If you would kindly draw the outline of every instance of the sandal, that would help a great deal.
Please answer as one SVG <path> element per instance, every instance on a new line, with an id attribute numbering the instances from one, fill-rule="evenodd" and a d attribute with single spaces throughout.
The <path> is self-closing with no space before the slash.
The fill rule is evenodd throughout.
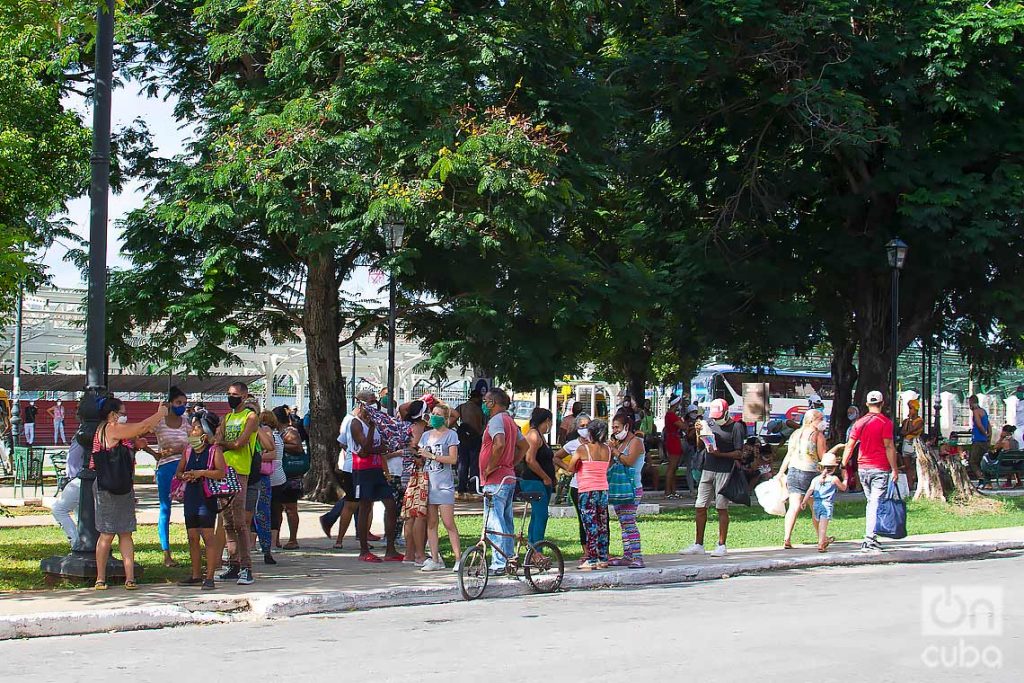
<path id="1" fill-rule="evenodd" d="M 333 548 L 336 549 L 340 550 L 343 549 L 343 544 L 341 543 L 336 543 L 338 542 L 334 543 Z"/>
<path id="2" fill-rule="evenodd" d="M 124 584 L 125 590 L 132 591 L 137 589 L 139 587 L 135 581 L 130 581 L 126 580 Z"/>
<path id="3" fill-rule="evenodd" d="M 105 581 L 97 580 L 94 585 L 93 590 L 107 590 L 109 586 Z"/>
<path id="4" fill-rule="evenodd" d="M 300 545 L 296 542 L 289 542 L 283 546 L 284 551 L 285 550 L 291 550 L 298 549 Z"/>
<path id="5" fill-rule="evenodd" d="M 794 547 L 791 542 L 787 541 L 784 544 L 783 549 L 788 550 L 794 549 Z"/>

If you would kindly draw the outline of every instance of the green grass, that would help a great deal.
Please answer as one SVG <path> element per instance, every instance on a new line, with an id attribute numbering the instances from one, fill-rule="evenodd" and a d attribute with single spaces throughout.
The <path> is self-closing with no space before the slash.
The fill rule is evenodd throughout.
<path id="1" fill-rule="evenodd" d="M 42 506 L 30 505 L 26 506 L 13 506 L 6 509 L 12 517 L 37 516 L 46 516 L 51 514 L 50 509 Z"/>
<path id="2" fill-rule="evenodd" d="M 38 561 L 49 556 L 66 554 L 69 546 L 60 529 L 52 527 L 0 528 L 0 592 L 45 588 Z M 910 534 L 922 534 L 1024 526 L 1024 497 L 996 500 L 982 500 L 976 508 L 965 509 L 927 501 L 908 502 L 908 530 Z M 639 523 L 644 553 L 650 555 L 674 553 L 694 541 L 694 510 L 688 507 L 652 516 L 641 517 Z M 781 546 L 783 518 L 767 516 L 757 505 L 732 508 L 729 544 L 732 548 Z M 179 568 L 164 568 L 155 525 L 143 525 L 135 534 L 137 561 L 145 567 L 143 583 L 159 583 L 181 579 L 183 570 Z M 840 540 L 852 540 L 862 537 L 865 502 L 860 500 L 837 504 L 829 532 Z M 557 543 L 568 560 L 577 559 L 581 555 L 576 518 L 550 519 L 546 536 Z M 482 522 L 481 516 L 457 516 L 457 522 L 464 547 L 479 538 Z M 182 525 L 171 525 L 172 549 L 179 562 L 187 562 L 188 555 L 185 531 Z M 795 543 L 816 543 L 807 512 L 798 522 L 794 538 Z M 621 553 L 621 541 L 617 521 L 611 523 L 611 553 Z M 442 528 L 442 550 L 450 566 L 454 559 L 446 536 Z M 712 511 L 706 538 L 713 539 L 717 529 L 716 516 Z M 61 584 L 69 588 L 75 584 Z"/>

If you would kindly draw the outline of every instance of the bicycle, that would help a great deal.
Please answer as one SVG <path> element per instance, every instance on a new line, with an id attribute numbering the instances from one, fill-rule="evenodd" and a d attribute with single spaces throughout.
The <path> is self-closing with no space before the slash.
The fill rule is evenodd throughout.
<path id="1" fill-rule="evenodd" d="M 490 576 L 487 549 L 505 558 L 505 574 L 520 581 L 520 570 L 534 589 L 540 593 L 550 593 L 560 589 L 564 575 L 564 560 L 560 549 L 552 541 L 542 540 L 532 545 L 524 535 L 527 510 L 524 506 L 519 532 L 511 534 L 486 530 L 494 506 L 487 503 L 493 499 L 493 494 L 482 491 L 477 480 L 476 485 L 477 492 L 484 497 L 485 514 L 480 540 L 462 553 L 458 574 L 458 585 L 465 600 L 473 600 L 481 596 L 486 588 Z M 490 538 L 491 535 L 515 539 L 515 547 L 510 557 Z M 541 494 L 533 492 L 518 492 L 518 499 L 525 502 L 534 502 L 541 499 Z M 503 478 L 500 484 L 505 484 L 510 479 L 512 484 L 517 480 L 511 476 Z"/>

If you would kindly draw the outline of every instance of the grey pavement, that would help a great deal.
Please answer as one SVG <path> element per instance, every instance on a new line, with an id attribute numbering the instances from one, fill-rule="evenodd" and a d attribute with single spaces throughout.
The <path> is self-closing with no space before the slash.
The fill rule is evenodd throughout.
<path id="1" fill-rule="evenodd" d="M 1024 557 L 1016 555 L 970 562 L 815 569 L 654 588 L 572 592 L 510 600 L 490 600 L 323 615 L 270 622 L 243 622 L 200 627 L 0 642 L 0 679 L 19 683 L 119 681 L 177 682 L 185 675 L 199 680 L 349 680 L 451 682 L 479 680 L 610 681 L 706 680 L 717 683 L 775 681 L 790 683 L 1020 681 L 1024 670 L 1024 595 L 1018 579 L 1024 572 Z M 933 595 L 950 593 L 954 610 L 939 621 L 927 615 L 943 612 Z M 187 671 L 174 665 L 187 660 Z"/>

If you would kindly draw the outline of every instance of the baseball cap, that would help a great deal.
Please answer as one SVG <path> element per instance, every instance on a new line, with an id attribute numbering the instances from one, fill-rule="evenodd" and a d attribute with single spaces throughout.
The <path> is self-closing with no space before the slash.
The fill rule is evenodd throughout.
<path id="1" fill-rule="evenodd" d="M 679 404 L 682 400 L 682 396 L 674 396 L 670 401 L 668 406 L 673 407 Z"/>
<path id="2" fill-rule="evenodd" d="M 875 390 L 868 393 L 866 399 L 866 403 L 869 405 L 876 405 L 884 403 L 882 392 Z"/>
<path id="3" fill-rule="evenodd" d="M 724 417 L 728 410 L 728 403 L 723 399 L 719 398 L 712 401 L 709 406 L 709 417 L 716 420 Z"/>

